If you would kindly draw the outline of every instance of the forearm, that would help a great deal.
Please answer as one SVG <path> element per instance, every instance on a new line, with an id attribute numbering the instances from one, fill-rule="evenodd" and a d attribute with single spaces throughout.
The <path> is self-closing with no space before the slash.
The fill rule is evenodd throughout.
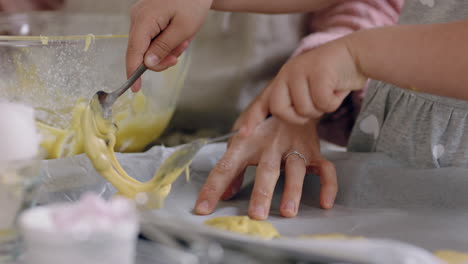
<path id="1" fill-rule="evenodd" d="M 370 78 L 394 84 L 402 88 L 411 89 L 418 91 L 468 100 L 468 54 L 465 47 L 468 42 L 468 20 L 446 24 L 398 26 L 375 29 L 358 32 L 348 37 L 348 46 L 359 67 L 363 74 Z"/>
<path id="2" fill-rule="evenodd" d="M 212 9 L 221 11 L 242 12 L 265 13 L 304 13 L 318 10 L 326 7 L 332 4 L 338 0 L 213 0 Z"/>

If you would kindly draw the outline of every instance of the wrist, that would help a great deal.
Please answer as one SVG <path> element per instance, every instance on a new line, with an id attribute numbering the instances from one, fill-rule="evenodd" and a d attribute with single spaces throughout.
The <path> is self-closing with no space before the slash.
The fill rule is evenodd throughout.
<path id="1" fill-rule="evenodd" d="M 316 128 L 323 116 L 323 115 L 319 118 L 312 118 L 306 123 L 309 125 L 315 128 Z"/>
<path id="2" fill-rule="evenodd" d="M 364 77 L 369 78 L 369 76 L 365 68 L 365 64 L 364 62 L 365 58 L 363 55 L 362 51 L 362 47 L 364 47 L 363 42 L 369 30 L 363 30 L 348 35 L 343 38 L 346 47 L 351 57 L 358 72 L 364 76 Z"/>

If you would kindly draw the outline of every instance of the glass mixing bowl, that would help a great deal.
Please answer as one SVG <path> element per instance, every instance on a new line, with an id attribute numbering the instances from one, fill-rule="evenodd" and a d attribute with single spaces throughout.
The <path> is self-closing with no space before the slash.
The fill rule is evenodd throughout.
<path id="1" fill-rule="evenodd" d="M 125 53 L 127 46 L 127 33 L 130 22 L 126 15 L 76 14 L 48 12 L 36 12 L 38 13 L 14 14 L 0 16 L 0 88 L 0 98 L 21 102 L 31 105 L 36 109 L 38 127 L 42 135 L 42 146 L 48 153 L 47 158 L 64 157 L 84 152 L 80 143 L 83 139 L 77 139 L 76 132 L 81 123 L 77 116 L 83 104 L 87 103 L 97 90 L 111 91 L 119 87 L 126 80 L 125 65 Z M 147 71 L 142 77 L 142 90 L 138 93 L 127 92 L 115 104 L 113 110 L 114 120 L 118 128 L 116 150 L 122 152 L 137 152 L 142 150 L 160 136 L 169 122 L 175 109 L 178 96 L 185 79 L 189 57 L 187 51 L 179 60 L 178 64 L 170 69 L 161 73 Z"/>

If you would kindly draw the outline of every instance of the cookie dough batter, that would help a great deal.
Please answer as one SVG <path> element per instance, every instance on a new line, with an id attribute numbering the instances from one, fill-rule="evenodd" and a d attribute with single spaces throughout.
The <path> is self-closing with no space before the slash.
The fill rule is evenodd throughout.
<path id="1" fill-rule="evenodd" d="M 220 217 L 216 217 L 205 221 L 206 225 L 225 230 L 237 233 L 254 236 L 266 239 L 270 239 L 275 238 L 280 236 L 279 232 L 276 229 L 272 224 L 266 221 L 259 221 L 250 219 L 248 216 L 222 216 Z"/>
<path id="2" fill-rule="evenodd" d="M 444 261 L 448 264 L 467 264 L 468 262 L 468 253 L 464 253 L 448 250 L 441 250 L 434 252 L 435 255 Z"/>
<path id="3" fill-rule="evenodd" d="M 142 92 L 138 92 L 130 101 L 123 104 L 132 106 L 123 111 L 116 111 L 115 119 L 118 129 L 115 133 L 116 138 L 114 150 L 121 152 L 137 152 L 142 150 L 150 143 L 160 136 L 169 122 L 173 113 L 173 109 L 155 112 L 148 110 L 149 106 L 146 97 Z M 47 158 L 51 159 L 71 156 L 74 155 L 84 153 L 84 143 L 86 138 L 81 130 L 81 117 L 88 103 L 83 100 L 79 100 L 74 107 L 72 111 L 72 118 L 69 126 L 65 129 L 61 129 L 50 126 L 41 122 L 36 122 L 42 137 L 41 145 L 47 152 Z"/>
<path id="4" fill-rule="evenodd" d="M 119 98 L 114 107 L 114 121 L 117 125 L 115 151 L 124 152 L 139 152 L 161 135 L 169 122 L 174 111 L 173 107 L 163 109 L 148 99 L 142 91 L 131 96 L 125 95 Z M 80 136 L 80 116 L 88 101 L 79 100 L 73 105 L 65 105 L 60 109 L 51 110 L 46 108 L 37 108 L 40 112 L 47 113 L 47 119 L 37 123 L 42 139 L 41 146 L 46 150 L 48 159 L 61 158 L 83 153 L 83 140 Z M 12 63 L 16 77 L 14 82 L 10 85 L 3 85 L 1 94 L 7 98 L 26 95 L 27 100 L 49 101 L 50 89 L 46 88 L 50 80 L 40 74 L 41 69 L 38 69 L 30 57 L 34 50 L 24 47 L 13 50 L 11 55 Z M 0 36 L 1 39 L 20 41 L 39 41 L 45 46 L 57 41 L 71 41 L 79 43 L 83 42 L 85 52 L 91 47 L 96 39 L 104 39 L 125 38 L 127 35 L 114 35 L 96 36 L 90 34 L 83 36 Z M 179 76 L 177 71 L 169 71 L 164 73 L 168 80 L 181 79 L 177 83 L 178 88 L 183 84 L 184 76 Z M 70 102 L 64 99 L 70 95 L 58 93 L 54 95 L 55 100 Z M 63 116 L 71 112 L 72 119 L 64 121 Z M 56 126 L 61 123 L 60 127 Z"/>
<path id="5" fill-rule="evenodd" d="M 150 181 L 146 182 L 140 182 L 129 176 L 120 165 L 115 157 L 114 148 L 116 141 L 116 134 L 117 128 L 111 121 L 104 119 L 102 113 L 97 97 L 94 97 L 90 103 L 82 106 L 80 110 L 81 115 L 75 116 L 81 121 L 79 125 L 80 129 L 76 135 L 83 143 L 83 149 L 91 161 L 96 170 L 112 184 L 117 190 L 119 195 L 135 200 L 137 204 L 146 208 L 151 209 L 161 208 L 164 200 L 170 191 L 171 185 L 186 168 L 172 168 L 168 171 L 162 170 L 158 170 Z"/>

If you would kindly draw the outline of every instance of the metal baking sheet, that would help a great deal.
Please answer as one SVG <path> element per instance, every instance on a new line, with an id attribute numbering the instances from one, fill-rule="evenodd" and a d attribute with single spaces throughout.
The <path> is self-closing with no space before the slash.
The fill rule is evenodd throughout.
<path id="1" fill-rule="evenodd" d="M 177 225 L 181 231 L 188 228 L 208 236 L 241 244 L 258 244 L 273 248 L 279 248 L 310 255 L 336 258 L 355 262 L 370 263 L 389 261 L 384 263 L 439 263 L 430 253 L 435 250 L 444 249 L 468 251 L 468 230 L 466 226 L 468 218 L 468 169 L 450 168 L 427 170 L 417 170 L 405 168 L 391 159 L 380 153 L 352 153 L 324 151 L 325 155 L 334 162 L 337 169 L 340 190 L 335 208 L 331 210 L 318 209 L 318 176 L 308 175 L 306 179 L 299 214 L 296 218 L 288 219 L 279 216 L 278 209 L 282 185 L 278 185 L 273 201 L 271 214 L 268 220 L 277 228 L 284 237 L 270 241 L 266 241 L 229 233 L 205 227 L 202 223 L 209 218 L 222 215 L 245 215 L 254 175 L 254 169 L 248 169 L 245 187 L 233 200 L 220 203 L 214 214 L 209 216 L 196 216 L 192 211 L 197 194 L 210 170 L 226 149 L 224 144 L 213 144 L 204 148 L 193 162 L 190 182 L 186 182 L 184 177 L 180 177 L 175 183 L 163 209 L 151 213 L 159 219 L 166 219 L 166 225 Z M 85 156 L 79 155 L 69 159 L 43 161 L 43 173 L 44 185 L 41 191 L 40 202 L 45 203 L 76 200 L 83 192 L 92 191 L 100 193 L 105 197 L 109 197 L 116 190 L 96 173 Z M 155 147 L 145 153 L 135 154 L 119 154 L 118 158 L 122 165 L 131 175 L 140 180 L 149 180 L 163 158 L 168 156 L 174 149 L 159 147 Z M 324 241 L 296 238 L 300 235 L 323 234 L 327 233 L 341 233 L 353 236 L 363 236 L 367 239 L 356 241 Z"/>

